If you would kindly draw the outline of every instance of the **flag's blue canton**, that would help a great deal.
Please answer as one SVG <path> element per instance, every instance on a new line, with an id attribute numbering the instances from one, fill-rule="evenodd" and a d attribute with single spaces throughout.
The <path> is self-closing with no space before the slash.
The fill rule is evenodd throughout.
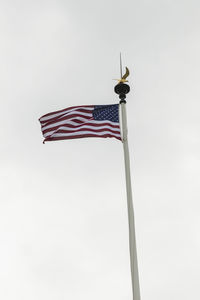
<path id="1" fill-rule="evenodd" d="M 93 114 L 93 118 L 96 120 L 108 120 L 114 122 L 118 122 L 119 124 L 119 105 L 117 104 L 113 105 L 98 105 L 94 107 Z"/>

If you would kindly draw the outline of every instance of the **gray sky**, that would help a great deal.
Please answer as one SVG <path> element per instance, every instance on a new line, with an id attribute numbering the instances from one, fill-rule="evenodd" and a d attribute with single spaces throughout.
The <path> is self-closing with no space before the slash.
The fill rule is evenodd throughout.
<path id="1" fill-rule="evenodd" d="M 200 224 L 199 212 L 200 184 L 200 156 L 199 79 L 200 75 L 199 2 L 194 0 L 142 1 L 27 1 L 2 1 L 0 5 L 0 52 L 1 108 L 1 161 L 0 178 L 1 182 L 0 219 L 0 298 L 6 300 L 51 300 L 106 299 L 131 300 L 131 285 L 129 265 L 127 213 L 122 143 L 113 139 L 84 139 L 55 142 L 43 144 L 38 119 L 41 115 L 70 106 L 85 104 L 110 104 L 119 101 L 113 90 L 115 82 L 111 79 L 119 77 L 119 51 L 123 53 L 124 64 L 129 66 L 131 92 L 128 97 L 128 114 L 129 136 L 139 266 L 142 300 L 178 300 L 199 299 L 200 240 L 199 236 Z"/>

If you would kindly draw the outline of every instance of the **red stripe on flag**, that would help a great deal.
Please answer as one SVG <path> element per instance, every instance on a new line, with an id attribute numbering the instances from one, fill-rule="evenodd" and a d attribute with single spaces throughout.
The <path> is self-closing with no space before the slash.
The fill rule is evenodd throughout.
<path id="1" fill-rule="evenodd" d="M 47 141 L 55 141 L 59 140 L 74 139 L 89 137 L 95 137 L 110 138 L 114 136 L 111 134 L 105 134 L 100 136 L 98 135 L 92 134 L 80 135 L 82 134 L 74 136 L 66 137 L 57 137 L 47 138 L 42 142 L 45 143 Z M 116 139 L 121 140 L 121 137 L 115 137 Z"/>
<path id="2" fill-rule="evenodd" d="M 64 109 L 57 111 L 46 114 L 39 118 L 39 121 L 42 122 L 42 118 L 43 118 L 54 115 L 55 114 L 60 113 L 64 112 L 62 113 L 66 113 L 70 110 L 78 108 L 76 109 L 80 109 L 79 108 L 84 110 L 85 109 L 94 107 L 94 105 L 85 105 L 83 106 L 75 106 Z"/>
<path id="3" fill-rule="evenodd" d="M 121 130 L 120 129 L 119 125 L 115 125 L 108 123 L 98 123 L 100 124 L 95 123 L 91 123 L 87 122 L 82 124 L 79 124 L 83 122 L 81 120 L 80 123 L 76 125 L 68 124 L 59 125 L 57 126 L 42 130 L 43 134 L 56 130 L 60 127 L 64 127 L 77 129 L 77 131 L 82 127 L 86 126 L 90 126 L 96 128 L 105 126 L 117 129 Z"/>

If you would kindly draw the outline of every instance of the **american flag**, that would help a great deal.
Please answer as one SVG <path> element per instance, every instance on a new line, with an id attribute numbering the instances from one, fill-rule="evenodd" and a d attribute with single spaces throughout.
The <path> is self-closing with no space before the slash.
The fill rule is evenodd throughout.
<path id="1" fill-rule="evenodd" d="M 39 120 L 41 125 L 41 129 L 44 137 L 44 142 L 50 141 L 79 138 L 90 137 L 103 137 L 101 138 L 113 137 L 121 141 L 120 125 L 119 120 L 119 107 L 118 103 L 113 105 L 91 105 L 77 106 L 71 107 L 61 110 L 54 112 L 49 113 L 43 116 Z"/>

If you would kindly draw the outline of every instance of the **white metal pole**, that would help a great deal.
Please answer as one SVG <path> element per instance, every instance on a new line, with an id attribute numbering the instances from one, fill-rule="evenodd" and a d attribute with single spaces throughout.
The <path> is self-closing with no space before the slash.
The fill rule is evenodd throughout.
<path id="1" fill-rule="evenodd" d="M 130 171 L 130 167 L 129 150 L 128 146 L 127 129 L 126 107 L 126 102 L 124 99 L 120 101 L 121 106 L 122 126 L 122 130 L 123 138 L 122 138 L 124 153 L 125 168 L 126 182 L 127 201 L 128 211 L 129 234 L 129 244 L 130 256 L 131 274 L 132 284 L 133 296 L 133 300 L 140 300 L 140 294 L 139 279 L 138 270 L 137 253 L 136 246 L 135 229 L 134 214 L 132 198 L 131 178 Z"/>

